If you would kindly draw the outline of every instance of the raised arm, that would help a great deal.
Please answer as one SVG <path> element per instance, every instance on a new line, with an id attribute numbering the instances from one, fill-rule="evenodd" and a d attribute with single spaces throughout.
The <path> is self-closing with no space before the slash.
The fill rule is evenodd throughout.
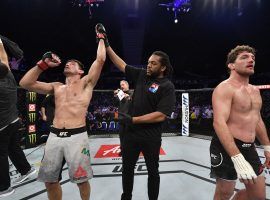
<path id="1" fill-rule="evenodd" d="M 3 43 L 1 39 L 1 36 L 0 38 L 0 61 L 9 68 L 8 57 L 5 50 Z"/>
<path id="2" fill-rule="evenodd" d="M 19 83 L 21 87 L 30 91 L 33 91 L 42 94 L 52 94 L 54 93 L 54 89 L 53 85 L 57 83 L 48 83 L 37 81 L 38 78 L 43 71 L 50 67 L 56 67 L 60 65 L 62 63 L 61 62 L 58 56 L 50 52 L 48 52 L 44 54 L 42 60 L 39 61 L 36 66 L 35 66 L 30 70 L 26 73 Z"/>
<path id="3" fill-rule="evenodd" d="M 127 64 L 115 53 L 113 49 L 110 46 L 106 48 L 106 51 L 109 56 L 110 59 L 119 70 L 125 73 L 125 68 Z"/>
<path id="4" fill-rule="evenodd" d="M 8 70 L 10 70 L 8 63 L 8 58 L 4 47 L 2 41 L 0 37 L 0 78 L 2 78 L 6 76 L 8 72 Z"/>
<path id="5" fill-rule="evenodd" d="M 109 56 L 111 60 L 117 68 L 121 71 L 125 73 L 125 68 L 127 64 L 116 54 L 110 46 L 108 40 L 107 34 L 105 28 L 102 24 L 98 23 L 100 24 L 97 24 L 96 29 L 97 34 L 101 34 L 105 37 L 104 38 L 106 49 L 106 51 Z"/>
<path id="6" fill-rule="evenodd" d="M 87 79 L 87 84 L 93 88 L 94 88 L 100 76 L 103 66 L 105 62 L 106 56 L 106 52 L 105 48 L 104 39 L 99 38 L 98 46 L 97 51 L 97 55 L 95 60 L 91 66 L 88 72 L 88 74 L 82 79 Z"/>

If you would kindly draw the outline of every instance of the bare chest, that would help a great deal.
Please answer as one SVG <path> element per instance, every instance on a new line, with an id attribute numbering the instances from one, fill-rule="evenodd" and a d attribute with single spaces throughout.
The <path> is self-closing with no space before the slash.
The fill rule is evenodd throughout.
<path id="1" fill-rule="evenodd" d="M 251 110 L 257 111 L 261 109 L 262 102 L 261 97 L 259 91 L 254 89 L 251 87 L 243 87 L 237 90 L 236 91 L 234 95 L 232 105 L 234 109 L 239 111 L 246 112 L 253 111 Z"/>
<path id="2" fill-rule="evenodd" d="M 62 104 L 65 103 L 78 103 L 87 102 L 90 97 L 89 93 L 83 88 L 81 84 L 75 84 L 73 85 L 68 85 L 70 86 L 65 85 L 58 88 L 55 92 L 56 103 Z M 89 95 L 86 95 L 87 94 Z"/>

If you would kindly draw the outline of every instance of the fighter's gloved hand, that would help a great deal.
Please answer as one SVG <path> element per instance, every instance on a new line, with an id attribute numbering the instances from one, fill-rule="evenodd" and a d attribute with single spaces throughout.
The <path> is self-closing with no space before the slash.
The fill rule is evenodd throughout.
<path id="1" fill-rule="evenodd" d="M 121 124 L 123 124 L 128 125 L 133 123 L 132 118 L 131 116 L 125 113 L 119 112 L 118 113 L 118 119 Z"/>
<path id="2" fill-rule="evenodd" d="M 98 42 L 100 39 L 103 39 L 105 44 L 105 47 L 109 47 L 110 46 L 108 40 L 107 34 L 104 26 L 100 23 L 98 23 L 95 27 L 96 37 Z"/>
<path id="3" fill-rule="evenodd" d="M 254 171 L 251 165 L 245 159 L 244 157 L 241 153 L 231 157 L 232 161 L 234 165 L 234 167 L 237 173 L 238 178 L 241 180 L 250 182 L 254 182 L 257 177 L 257 176 Z"/>
<path id="4" fill-rule="evenodd" d="M 0 78 L 4 78 L 7 74 L 9 69 L 8 68 L 5 64 L 1 62 L 1 59 L 0 62 Z"/>
<path id="5" fill-rule="evenodd" d="M 61 61 L 59 57 L 55 54 L 49 51 L 50 52 L 46 52 L 42 57 L 42 60 L 41 60 L 37 62 L 37 66 L 44 71 L 45 70 L 49 68 L 50 67 L 55 67 L 60 65 L 61 63 Z"/>
<path id="6" fill-rule="evenodd" d="M 14 57 L 17 59 L 21 59 L 23 56 L 23 52 L 20 47 L 16 43 L 1 35 L 0 36 L 0 37 L 2 41 L 4 46 L 8 52 L 9 53 Z"/>

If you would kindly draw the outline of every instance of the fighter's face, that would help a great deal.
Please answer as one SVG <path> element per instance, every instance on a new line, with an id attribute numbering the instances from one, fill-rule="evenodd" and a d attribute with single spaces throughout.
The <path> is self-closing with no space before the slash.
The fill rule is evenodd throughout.
<path id="1" fill-rule="evenodd" d="M 253 75 L 254 73 L 255 60 L 255 56 L 251 53 L 244 51 L 239 54 L 236 59 L 235 62 L 230 64 L 231 65 L 231 69 L 236 71 L 239 75 L 248 76 Z"/>
<path id="2" fill-rule="evenodd" d="M 126 91 L 130 90 L 129 89 L 129 86 L 128 85 L 125 81 L 121 81 L 120 84 L 120 86 L 121 90 Z"/>
<path id="3" fill-rule="evenodd" d="M 73 61 L 70 61 L 66 63 L 64 70 L 64 74 L 67 75 L 81 75 L 83 72 L 80 68 L 77 62 Z"/>
<path id="4" fill-rule="evenodd" d="M 157 77 L 163 74 L 164 71 L 166 67 L 161 65 L 160 61 L 160 57 L 156 55 L 151 55 L 148 61 L 147 68 L 147 75 L 151 77 Z"/>

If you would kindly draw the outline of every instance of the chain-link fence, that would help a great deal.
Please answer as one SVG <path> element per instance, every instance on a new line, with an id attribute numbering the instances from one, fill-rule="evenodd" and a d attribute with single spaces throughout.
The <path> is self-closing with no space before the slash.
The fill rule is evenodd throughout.
<path id="1" fill-rule="evenodd" d="M 213 112 L 211 102 L 211 100 L 213 89 L 195 89 L 191 90 L 176 90 L 176 104 L 172 114 L 171 115 L 164 125 L 164 133 L 173 133 L 181 135 L 182 129 L 182 93 L 188 93 L 189 97 L 189 132 L 191 133 L 211 136 L 215 132 L 212 125 L 213 121 Z M 86 116 L 86 122 L 89 134 L 93 135 L 104 134 L 117 134 L 119 129 L 118 118 L 118 101 L 114 98 L 112 90 L 95 90 Z M 48 127 L 46 127 L 46 123 L 41 119 L 40 110 L 41 104 L 46 95 L 36 94 L 35 102 L 31 102 L 29 99 L 31 95 L 20 87 L 18 90 L 18 104 L 19 116 L 22 123 L 22 127 L 20 130 L 22 138 L 25 139 L 21 141 L 28 147 L 35 146 L 42 134 L 48 132 Z M 262 98 L 263 99 L 262 116 L 268 129 L 270 126 L 270 90 L 261 90 Z M 35 130 L 31 129 L 31 125 L 35 125 Z M 35 113 L 35 120 L 33 120 L 33 112 Z M 35 105 L 33 110 L 33 103 Z"/>

